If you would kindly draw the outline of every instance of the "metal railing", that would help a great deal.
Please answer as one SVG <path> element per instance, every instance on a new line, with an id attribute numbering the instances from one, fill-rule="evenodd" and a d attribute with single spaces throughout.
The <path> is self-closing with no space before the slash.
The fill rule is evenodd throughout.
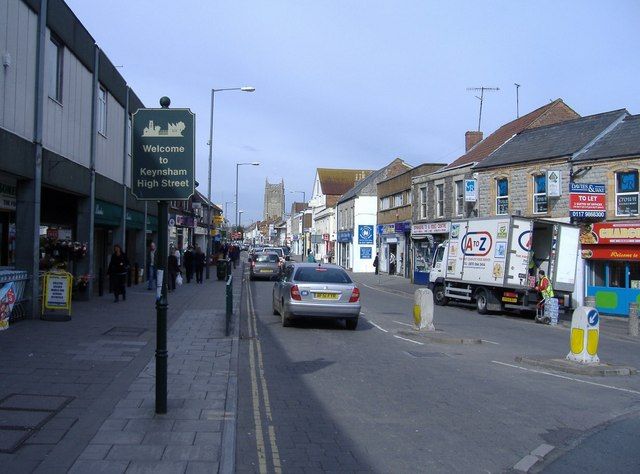
<path id="1" fill-rule="evenodd" d="M 230 333 L 231 319 L 233 312 L 233 275 L 229 274 L 226 284 L 226 306 L 225 329 L 225 336 L 229 336 Z"/>

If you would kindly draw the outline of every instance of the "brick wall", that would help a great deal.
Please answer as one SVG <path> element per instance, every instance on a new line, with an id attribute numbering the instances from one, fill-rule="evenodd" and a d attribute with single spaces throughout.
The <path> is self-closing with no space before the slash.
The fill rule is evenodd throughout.
<path id="1" fill-rule="evenodd" d="M 527 127 L 529 129 L 558 123 L 563 121 L 581 118 L 578 114 L 565 104 L 561 102 L 534 121 Z"/>

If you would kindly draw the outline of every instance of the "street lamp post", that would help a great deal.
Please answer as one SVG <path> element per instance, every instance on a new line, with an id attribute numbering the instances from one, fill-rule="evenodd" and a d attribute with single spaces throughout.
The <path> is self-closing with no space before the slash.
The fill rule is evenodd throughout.
<path id="1" fill-rule="evenodd" d="M 258 166 L 260 165 L 260 162 L 244 162 L 240 163 L 236 163 L 236 172 L 235 195 L 235 224 L 236 230 L 237 232 L 238 224 L 238 174 L 239 166 L 247 165 Z"/>
<path id="2" fill-rule="evenodd" d="M 239 221 L 237 230 L 238 232 L 241 225 L 241 217 L 244 212 L 245 211 L 241 210 L 239 211 L 238 212 L 238 217 Z"/>
<path id="3" fill-rule="evenodd" d="M 211 234 L 210 230 L 211 226 L 211 195 L 212 173 L 212 162 L 213 140 L 213 128 L 214 106 L 214 102 L 215 92 L 230 91 L 255 92 L 255 88 L 247 86 L 245 87 L 215 89 L 211 89 L 211 102 L 209 138 L 208 175 L 208 189 L 207 198 L 208 202 L 207 221 L 206 259 L 206 279 L 210 279 L 210 270 L 209 266 L 211 251 Z"/>
<path id="4" fill-rule="evenodd" d="M 227 208 L 228 204 L 232 204 L 236 202 L 234 201 L 226 201 L 225 203 L 224 214 L 224 218 L 228 221 L 229 221 L 228 217 Z"/>

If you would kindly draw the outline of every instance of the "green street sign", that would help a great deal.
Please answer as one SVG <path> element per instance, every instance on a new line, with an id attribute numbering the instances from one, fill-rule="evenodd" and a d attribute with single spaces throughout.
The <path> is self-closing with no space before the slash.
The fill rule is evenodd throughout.
<path id="1" fill-rule="evenodd" d="M 195 182 L 195 115 L 188 109 L 166 109 L 138 109 L 132 119 L 131 147 L 132 153 L 131 187 L 133 195 L 139 200 L 186 200 L 194 194 Z"/>

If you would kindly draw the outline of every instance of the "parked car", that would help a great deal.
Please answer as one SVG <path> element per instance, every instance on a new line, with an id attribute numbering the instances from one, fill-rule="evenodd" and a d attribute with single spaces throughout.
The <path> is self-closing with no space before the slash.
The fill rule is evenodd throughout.
<path id="1" fill-rule="evenodd" d="M 295 318 L 302 317 L 341 319 L 345 320 L 346 327 L 351 330 L 356 329 L 361 308 L 360 297 L 360 291 L 344 269 L 336 265 L 328 264 L 296 263 L 287 263 L 281 277 L 274 285 L 272 299 L 273 315 L 280 315 L 284 327 L 290 326 Z"/>
<path id="2" fill-rule="evenodd" d="M 250 280 L 261 279 L 270 279 L 279 278 L 282 268 L 279 256 L 275 253 L 261 253 L 255 255 L 250 264 Z"/>
<path id="3" fill-rule="evenodd" d="M 261 250 L 261 252 L 266 253 L 276 253 L 279 257 L 281 259 L 281 263 L 282 262 L 286 261 L 285 256 L 283 249 L 280 247 L 266 247 Z"/>

